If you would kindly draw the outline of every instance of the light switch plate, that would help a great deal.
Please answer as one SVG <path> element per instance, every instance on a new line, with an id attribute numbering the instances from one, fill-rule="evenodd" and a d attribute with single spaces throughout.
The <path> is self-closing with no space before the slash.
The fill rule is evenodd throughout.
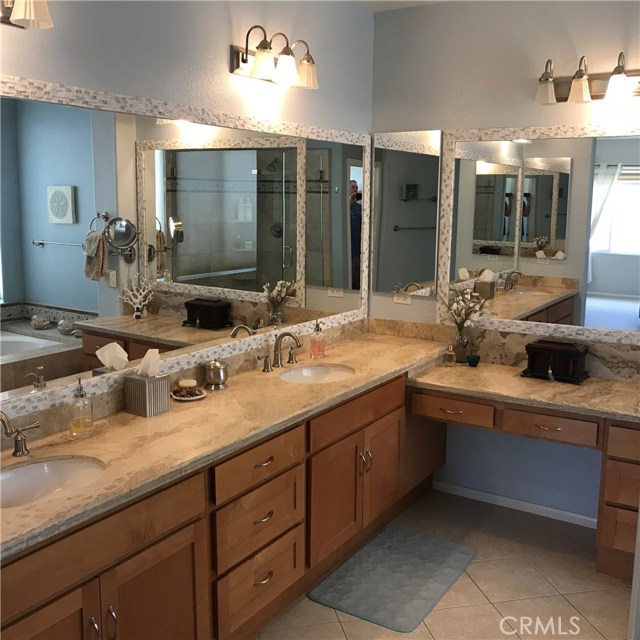
<path id="1" fill-rule="evenodd" d="M 411 303 L 411 298 L 412 297 L 407 294 L 395 293 L 393 297 L 393 301 L 395 304 L 399 304 L 410 305 Z"/>
<path id="2" fill-rule="evenodd" d="M 330 297 L 343 298 L 344 296 L 344 290 L 340 288 L 328 288 L 328 296 Z"/>
<path id="3" fill-rule="evenodd" d="M 110 287 L 115 288 L 117 287 L 117 271 L 115 270 L 109 270 L 108 273 L 108 283 Z"/>

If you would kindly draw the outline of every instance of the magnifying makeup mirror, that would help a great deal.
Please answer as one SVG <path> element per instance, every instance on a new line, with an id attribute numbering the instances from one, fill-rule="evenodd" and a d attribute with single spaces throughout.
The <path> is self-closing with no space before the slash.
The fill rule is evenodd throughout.
<path id="1" fill-rule="evenodd" d="M 181 219 L 177 216 L 171 216 L 168 221 L 169 231 L 170 237 L 174 245 L 183 242 L 184 238 L 184 234 L 183 223 Z"/>
<path id="2" fill-rule="evenodd" d="M 135 259 L 136 253 L 134 245 L 137 241 L 138 232 L 135 225 L 125 218 L 117 217 L 110 220 L 107 224 L 104 232 L 108 244 L 116 250 L 115 255 L 121 255 L 127 263 L 132 264 Z"/>

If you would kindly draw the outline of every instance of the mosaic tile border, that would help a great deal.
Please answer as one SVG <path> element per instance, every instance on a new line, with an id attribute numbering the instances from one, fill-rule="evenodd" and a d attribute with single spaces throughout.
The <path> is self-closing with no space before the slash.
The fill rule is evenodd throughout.
<path id="1" fill-rule="evenodd" d="M 597 137 L 602 136 L 640 135 L 640 114 L 634 123 L 628 124 L 617 122 L 609 127 L 590 125 L 562 125 L 515 128 L 472 129 L 444 131 L 443 136 L 440 171 L 441 177 L 440 189 L 439 226 L 440 239 L 438 257 L 436 322 L 450 324 L 447 311 L 449 278 L 449 269 L 451 257 L 456 147 L 456 142 L 474 142 L 504 140 L 512 140 L 517 138 L 536 139 Z M 498 320 L 482 319 L 476 324 L 479 329 L 494 329 L 504 332 L 527 333 L 559 338 L 636 345 L 640 344 L 640 332 L 633 332 L 509 320 Z M 520 235 L 520 228 L 515 228 L 516 240 Z M 516 210 L 521 207 L 521 203 L 515 202 Z M 518 265 L 517 245 L 515 267 Z M 517 192 L 522 193 L 521 183 Z"/>

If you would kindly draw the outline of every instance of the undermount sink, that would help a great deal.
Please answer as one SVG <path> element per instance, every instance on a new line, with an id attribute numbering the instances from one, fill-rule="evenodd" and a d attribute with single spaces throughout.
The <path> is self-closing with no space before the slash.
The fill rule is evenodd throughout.
<path id="1" fill-rule="evenodd" d="M 508 292 L 508 295 L 517 295 L 536 296 L 540 296 L 547 295 L 545 292 L 539 291 L 526 290 L 518 289 L 513 289 Z"/>
<path id="2" fill-rule="evenodd" d="M 340 381 L 353 375 L 356 371 L 351 367 L 346 365 L 328 364 L 318 364 L 305 366 L 293 369 L 287 369 L 280 374 L 280 378 L 286 381 L 301 384 L 316 384 Z"/>
<path id="3" fill-rule="evenodd" d="M 96 459 L 85 457 L 74 457 L 70 458 L 59 458 L 33 462 L 0 471 L 0 506 L 4 508 L 22 506 L 44 497 L 52 497 L 51 494 L 58 493 L 73 485 L 85 487 L 99 478 L 104 471 L 104 465 Z"/>

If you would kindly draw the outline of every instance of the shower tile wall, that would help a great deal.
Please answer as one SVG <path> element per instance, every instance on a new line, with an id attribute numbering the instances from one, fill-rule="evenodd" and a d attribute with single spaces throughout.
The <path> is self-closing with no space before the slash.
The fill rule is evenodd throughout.
<path id="1" fill-rule="evenodd" d="M 332 271 L 331 248 L 332 231 L 331 226 L 331 196 L 329 186 L 331 182 L 331 151 L 327 149 L 307 149 L 307 167 L 306 182 L 307 186 L 306 207 L 306 280 L 307 284 L 319 286 L 332 286 Z"/>

